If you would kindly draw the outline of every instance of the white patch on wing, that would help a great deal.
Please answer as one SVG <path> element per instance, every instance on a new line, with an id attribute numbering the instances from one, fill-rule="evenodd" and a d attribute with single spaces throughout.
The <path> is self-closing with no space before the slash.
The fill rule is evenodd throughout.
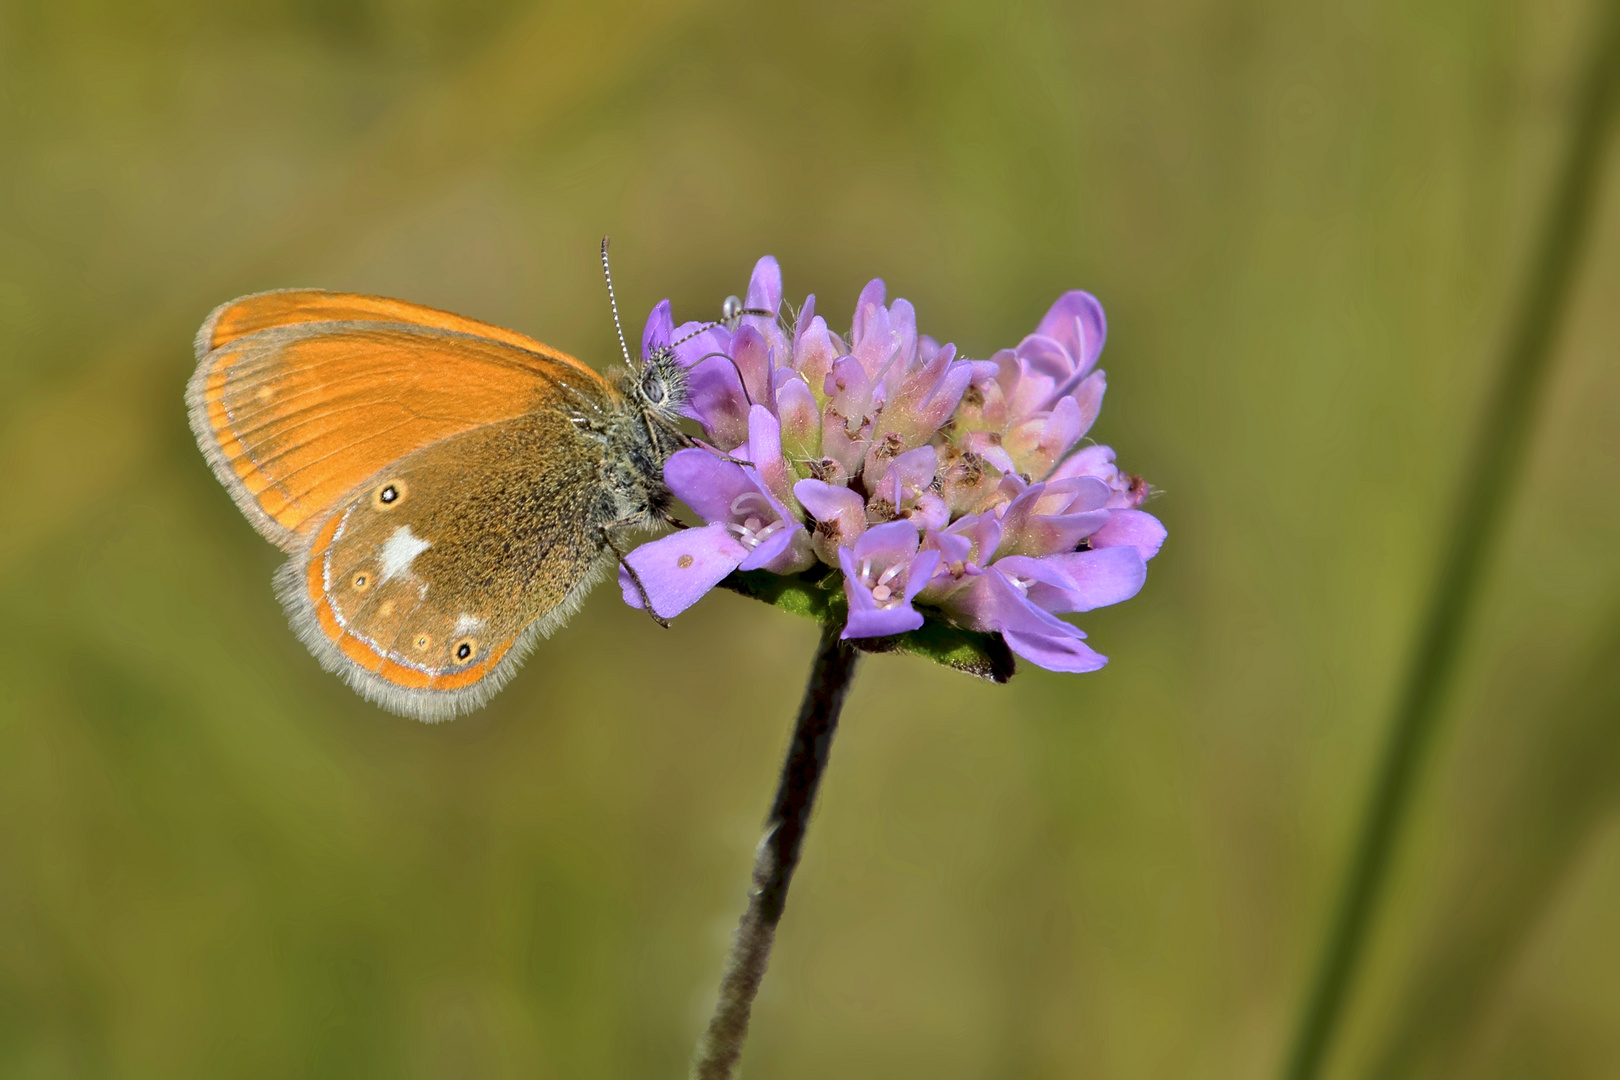
<path id="1" fill-rule="evenodd" d="M 458 636 L 476 632 L 482 629 L 485 624 L 486 619 L 462 612 L 458 617 L 454 631 Z"/>
<path id="2" fill-rule="evenodd" d="M 430 542 L 414 535 L 409 525 L 402 525 L 384 542 L 379 553 L 381 568 L 379 585 L 398 575 L 408 572 L 411 564 L 417 556 L 432 546 Z"/>

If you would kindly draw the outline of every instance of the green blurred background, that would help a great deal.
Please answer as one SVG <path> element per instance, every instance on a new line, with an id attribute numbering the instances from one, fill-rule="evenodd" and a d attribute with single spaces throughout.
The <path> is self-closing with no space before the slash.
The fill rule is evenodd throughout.
<path id="1" fill-rule="evenodd" d="M 750 1077 L 1262 1077 L 1278 1069 L 1312 971 L 1566 135 L 1596 6 L 1581 0 L 930 4 L 522 3 L 511 0 L 0 0 L 0 1074 L 9 1077 L 678 1077 L 705 1018 L 816 631 L 792 617 L 719 593 L 662 632 L 604 588 L 483 713 L 434 728 L 380 713 L 321 671 L 290 634 L 268 583 L 280 556 L 241 517 L 197 453 L 181 404 L 195 327 L 217 302 L 258 289 L 302 284 L 396 295 L 519 328 L 602 366 L 615 355 L 595 245 L 608 232 L 630 322 L 667 294 L 685 318 L 711 314 L 765 251 L 839 324 L 871 275 L 916 303 L 924 329 L 977 355 L 1016 341 L 1064 288 L 1090 288 L 1108 307 L 1110 396 L 1095 434 L 1156 485 L 1171 538 L 1140 598 L 1082 621 L 1112 665 L 1083 678 L 1030 670 L 1001 688 L 895 656 L 869 660 L 852 696 L 744 1063 Z M 1334 1076 L 1608 1077 L 1620 1055 L 1620 430 L 1620 176 L 1609 170 L 1532 442 L 1329 1073 Z"/>

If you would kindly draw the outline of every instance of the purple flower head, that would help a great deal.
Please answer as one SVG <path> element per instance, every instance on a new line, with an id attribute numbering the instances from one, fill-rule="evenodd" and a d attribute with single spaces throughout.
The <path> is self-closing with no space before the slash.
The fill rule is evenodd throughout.
<path id="1" fill-rule="evenodd" d="M 1085 612 L 1133 597 L 1166 536 L 1163 525 L 1140 507 L 1150 492 L 1143 480 L 1119 471 L 1111 448 L 1083 444 L 1102 407 L 1107 377 L 1096 367 L 1107 335 L 1103 308 L 1089 292 L 1066 292 L 1019 344 L 975 361 L 919 331 L 916 309 L 875 278 L 861 291 L 847 335 L 832 330 L 811 296 L 785 319 L 781 267 L 769 255 L 757 262 L 746 290 L 745 313 L 729 323 L 675 325 L 667 300 L 652 310 L 643 333 L 643 356 L 671 347 L 689 377 L 685 414 L 701 428 L 699 446 L 675 452 L 664 466 L 667 485 L 705 524 L 637 547 L 619 576 L 627 602 L 672 617 L 738 569 L 794 577 L 822 593 L 840 583 L 847 608 L 844 638 L 892 637 L 936 620 L 971 631 L 1000 634 L 1016 654 L 1052 670 L 1089 671 L 1106 662 L 1061 615 Z"/>

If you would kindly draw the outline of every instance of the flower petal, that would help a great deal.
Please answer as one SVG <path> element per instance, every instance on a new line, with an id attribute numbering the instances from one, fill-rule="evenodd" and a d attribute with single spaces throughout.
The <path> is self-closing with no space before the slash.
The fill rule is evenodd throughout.
<path id="1" fill-rule="evenodd" d="M 691 448 L 676 451 L 665 464 L 664 474 L 666 483 L 672 492 L 708 523 L 725 523 L 731 519 L 731 504 L 738 495 L 758 489 L 740 465 L 722 460 L 706 450 Z"/>
<path id="2" fill-rule="evenodd" d="M 940 553 L 936 550 L 919 550 L 911 560 L 906 572 L 906 583 L 903 595 L 904 600 L 909 604 L 922 589 L 928 584 L 940 562 Z"/>
<path id="3" fill-rule="evenodd" d="M 846 578 L 846 591 L 850 597 L 846 626 L 840 637 L 845 639 L 879 637 L 902 633 L 920 628 L 925 621 L 923 615 L 908 604 L 885 608 L 877 607 L 866 590 L 856 586 L 850 586 Z M 857 597 L 864 597 L 864 602 Z"/>
<path id="4" fill-rule="evenodd" d="M 792 502 L 791 479 L 783 454 L 780 423 L 775 415 L 765 406 L 757 404 L 751 407 L 749 415 L 749 439 L 746 445 L 746 453 L 763 485 L 777 501 L 786 504 Z"/>
<path id="5" fill-rule="evenodd" d="M 797 460 L 808 460 L 820 457 L 821 418 L 813 393 L 802 377 L 791 371 L 780 371 L 776 395 L 776 408 L 780 418 L 784 454 Z"/>
<path id="6" fill-rule="evenodd" d="M 642 339 L 641 354 L 644 363 L 648 361 L 655 349 L 669 346 L 673 340 L 673 324 L 669 299 L 664 299 L 650 312 L 645 325 Z"/>
<path id="7" fill-rule="evenodd" d="M 794 487 L 795 497 L 816 520 L 826 522 L 835 522 L 842 526 L 851 540 L 864 531 L 864 504 L 859 494 L 846 487 L 835 486 L 815 479 L 806 479 L 796 483 Z M 857 523 L 861 526 L 851 530 Z"/>
<path id="8" fill-rule="evenodd" d="M 745 298 L 745 308 L 766 310 L 773 319 L 778 311 L 783 297 L 783 280 L 779 264 L 774 256 L 766 255 L 758 260 L 751 275 Z"/>
<path id="9" fill-rule="evenodd" d="M 874 526 L 866 530 L 855 543 L 852 554 L 857 561 L 870 559 L 876 561 L 882 561 L 887 565 L 910 557 L 917 553 L 921 536 L 913 523 L 903 519 Z"/>
<path id="10" fill-rule="evenodd" d="M 798 333 L 794 345 L 793 364 L 819 399 L 827 396 L 826 381 L 838 356 L 838 350 L 824 320 L 817 316 L 809 320 L 804 329 Z"/>
<path id="11" fill-rule="evenodd" d="M 1060 672 L 1086 672 L 1099 670 L 1108 660 L 1085 644 L 1083 632 L 1035 606 L 1001 574 L 992 572 L 981 576 L 977 587 L 987 590 L 994 600 L 991 605 L 993 628 L 1001 633 L 1010 648 L 1020 656 L 1041 667 Z"/>
<path id="12" fill-rule="evenodd" d="M 1110 511 L 1110 521 L 1090 537 L 1090 548 L 1097 549 L 1128 545 L 1135 547 L 1139 552 L 1143 560 L 1150 560 L 1158 553 L 1167 535 L 1167 531 L 1155 516 L 1142 511 L 1130 509 L 1117 509 Z"/>
<path id="13" fill-rule="evenodd" d="M 802 527 L 794 526 L 786 531 L 790 541 L 783 546 L 780 552 L 763 563 L 761 568 L 778 575 L 787 575 L 796 574 L 814 565 L 818 561 L 812 545 L 812 535 Z"/>
<path id="14" fill-rule="evenodd" d="M 689 607 L 739 566 L 748 552 L 721 524 L 679 531 L 638 547 L 624 559 L 637 573 L 657 616 L 672 618 Z M 644 606 L 641 591 L 622 564 L 618 578 L 625 602 L 636 609 Z"/>
<path id="15" fill-rule="evenodd" d="M 1082 448 L 1063 461 L 1050 479 L 1055 480 L 1084 476 L 1091 476 L 1109 485 L 1119 475 L 1115 463 L 1115 452 L 1109 446 L 1093 444 Z"/>
<path id="16" fill-rule="evenodd" d="M 1071 290 L 1059 298 L 1051 307 L 1038 325 L 1036 332 L 1059 342 L 1077 362 L 1079 374 L 1084 375 L 1094 367 L 1103 349 L 1107 331 L 1106 319 L 1103 308 L 1095 296 L 1082 290 Z"/>
<path id="17" fill-rule="evenodd" d="M 726 356 L 712 356 L 693 367 L 686 375 L 686 407 L 680 411 L 700 423 L 711 441 L 722 450 L 734 450 L 748 440 L 748 395 L 743 392 L 742 381 L 737 374 L 737 366 Z"/>
<path id="18" fill-rule="evenodd" d="M 724 326 L 693 321 L 682 324 L 673 330 L 671 340 L 679 365 L 690 368 L 707 358 L 717 354 L 728 354 L 731 336 Z"/>
<path id="19" fill-rule="evenodd" d="M 764 335 L 752 325 L 744 325 L 739 327 L 732 340 L 730 353 L 740 374 L 750 403 L 768 402 L 772 400 L 773 373 L 771 351 Z"/>
<path id="20" fill-rule="evenodd" d="M 864 287 L 858 298 L 852 324 L 851 341 L 852 347 L 865 336 L 871 319 L 877 311 L 885 311 L 886 287 L 882 279 L 874 278 Z"/>
<path id="21" fill-rule="evenodd" d="M 814 316 L 815 308 L 815 294 L 808 294 L 803 304 L 799 309 L 794 329 L 793 346 L 796 351 L 800 341 Z"/>
<path id="22" fill-rule="evenodd" d="M 1064 635 L 1018 629 L 1002 631 L 1002 635 L 1011 650 L 1023 659 L 1048 670 L 1065 673 L 1086 673 L 1098 670 L 1107 664 L 1108 658 L 1092 649 L 1080 639 Z"/>
<path id="23" fill-rule="evenodd" d="M 865 505 L 859 494 L 847 488 L 812 479 L 796 482 L 793 491 L 796 499 L 819 524 L 814 530 L 813 543 L 817 556 L 831 565 L 837 565 L 839 548 L 854 544 L 866 529 Z"/>
<path id="24" fill-rule="evenodd" d="M 1062 343 L 1038 332 L 1025 337 L 1014 350 L 1018 358 L 1026 364 L 1029 370 L 1051 377 L 1057 383 L 1065 382 L 1075 373 L 1078 360 Z"/>
<path id="25" fill-rule="evenodd" d="M 791 518 L 787 518 L 782 528 L 760 542 L 739 564 L 741 570 L 752 570 L 766 567 L 789 549 L 796 533 L 803 532 Z"/>
<path id="26" fill-rule="evenodd" d="M 1026 591 L 1028 599 L 1043 610 L 1057 614 L 1083 612 L 1125 601 L 1136 595 L 1146 582 L 1146 565 L 1135 547 L 1122 546 L 1037 558 L 1013 556 L 997 561 L 990 569 L 1030 582 Z"/>

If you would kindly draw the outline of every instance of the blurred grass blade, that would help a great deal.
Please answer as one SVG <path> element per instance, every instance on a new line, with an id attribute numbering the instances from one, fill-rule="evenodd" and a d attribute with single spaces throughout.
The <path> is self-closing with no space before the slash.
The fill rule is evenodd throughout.
<path id="1" fill-rule="evenodd" d="M 1567 301 L 1597 192 L 1620 72 L 1620 3 L 1604 0 L 1600 14 L 1601 32 L 1581 88 L 1565 162 L 1553 188 L 1543 232 L 1501 374 L 1476 437 L 1434 589 L 1412 654 L 1333 925 L 1309 996 L 1305 1002 L 1283 1075 L 1291 1080 L 1309 1080 L 1319 1074 L 1358 965 L 1410 799 L 1412 784 L 1445 696 L 1478 591 L 1481 572 L 1507 506 L 1546 379 L 1554 334 Z"/>
<path id="2" fill-rule="evenodd" d="M 1469 902 L 1449 906 L 1443 925 L 1435 927 L 1421 972 L 1396 1010 L 1397 1027 L 1375 1056 L 1371 1075 L 1386 1080 L 1416 1075 L 1461 1075 L 1455 1056 L 1480 1029 L 1489 1003 L 1496 999 L 1522 951 L 1570 883 L 1620 796 L 1620 683 L 1620 613 L 1616 611 L 1580 673 L 1547 714 L 1535 746 L 1526 754 L 1515 754 L 1511 777 L 1503 779 L 1469 865 L 1462 874 Z"/>

